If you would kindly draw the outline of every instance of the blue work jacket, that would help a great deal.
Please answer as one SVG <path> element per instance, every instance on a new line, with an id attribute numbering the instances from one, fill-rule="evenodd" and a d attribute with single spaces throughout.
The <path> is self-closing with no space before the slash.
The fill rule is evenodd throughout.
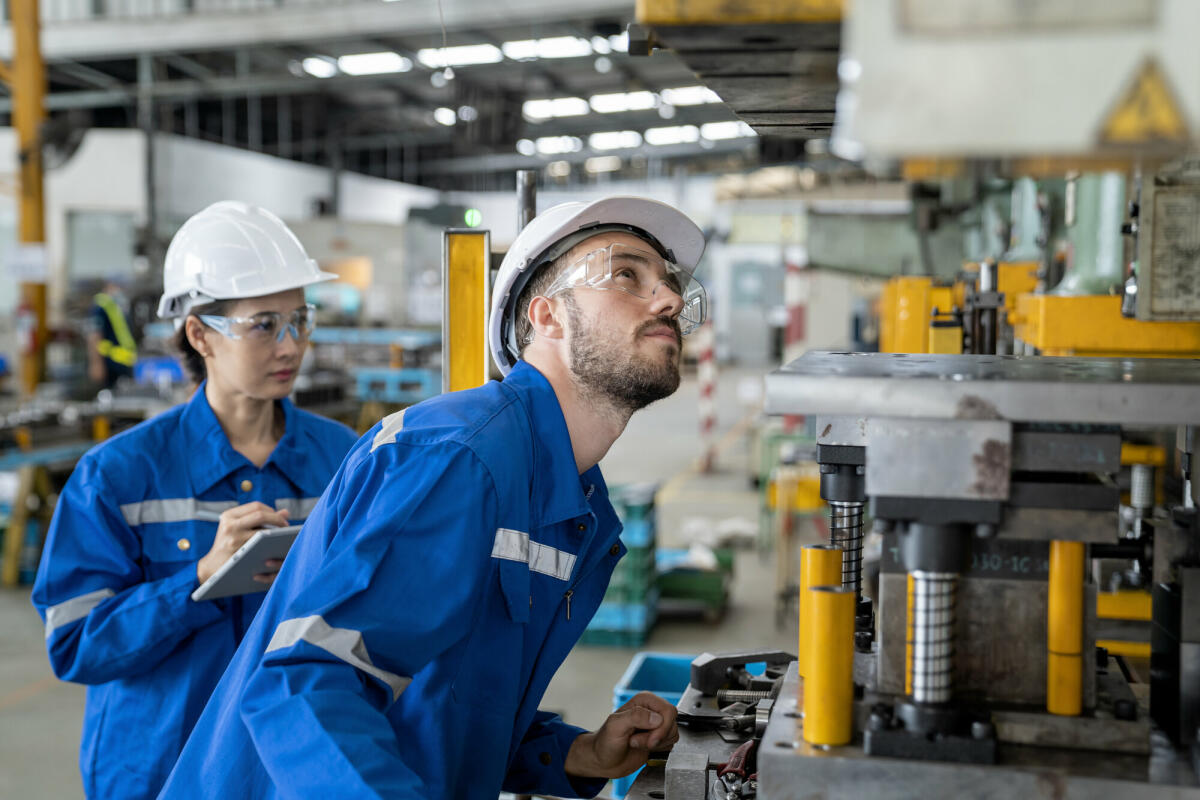
<path id="1" fill-rule="evenodd" d="M 603 788 L 604 780 L 570 780 L 564 772 L 565 755 L 581 730 L 537 708 L 546 687 L 599 605 L 616 562 L 624 554 L 618 522 L 598 467 L 579 474 L 560 405 L 551 386 L 537 370 L 521 361 L 505 380 L 429 400 L 384 419 L 358 442 L 315 509 L 263 607 L 194 730 L 161 796 L 165 798 L 402 798 L 494 800 L 500 790 L 588 798 Z"/>
<path id="2" fill-rule="evenodd" d="M 50 663 L 58 678 L 88 685 L 80 755 L 84 790 L 89 798 L 155 798 L 203 707 L 262 602 L 262 594 L 194 603 L 189 596 L 197 586 L 196 562 L 212 548 L 219 512 L 254 500 L 289 512 L 292 520 L 306 519 L 356 437 L 349 428 L 282 402 L 286 431 L 262 469 L 233 450 L 206 398 L 203 385 L 190 400 L 97 446 L 81 458 L 58 500 L 33 591 L 33 601 L 43 619 Z"/>

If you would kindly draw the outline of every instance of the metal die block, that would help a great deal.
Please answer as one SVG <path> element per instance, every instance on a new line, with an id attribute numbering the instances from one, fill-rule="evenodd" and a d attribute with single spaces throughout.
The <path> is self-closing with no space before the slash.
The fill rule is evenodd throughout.
<path id="1" fill-rule="evenodd" d="M 867 444 L 866 430 L 867 420 L 861 417 L 849 417 L 820 415 L 816 417 L 817 445 L 853 446 L 862 447 Z"/>
<path id="2" fill-rule="evenodd" d="M 1056 357 L 878 353 L 838 353 L 811 351 L 766 376 L 766 409 L 768 413 L 886 417 L 901 414 L 911 418 L 958 420 L 1004 420 L 1039 423 L 1172 425 L 1200 423 L 1200 360 L 1179 358 Z"/>
<path id="3" fill-rule="evenodd" d="M 1083 475 L 1074 480 L 1066 480 L 1070 476 L 1059 474 L 1054 479 L 1012 481 L 1009 500 L 1012 506 L 1041 509 L 1063 509 L 1097 511 L 1116 510 L 1120 502 L 1120 491 L 1115 483 L 1098 481 Z"/>
<path id="4" fill-rule="evenodd" d="M 1007 500 L 1010 488 L 1011 450 L 1012 437 L 1011 424 L 1002 421 L 956 420 L 869 419 L 867 425 L 867 463 L 866 480 L 867 494 L 906 497 L 960 498 L 974 500 Z"/>
<path id="5" fill-rule="evenodd" d="M 1103 511 L 1068 509 L 1037 509 L 1006 507 L 1002 523 L 998 531 L 998 539 L 1005 539 L 1081 541 L 1092 543 L 1109 543 L 1113 541 L 1117 530 L 1118 518 L 1116 510 Z"/>
<path id="6" fill-rule="evenodd" d="M 1121 442 L 1120 435 L 1117 431 L 1101 433 L 1080 433 L 1018 429 L 1013 433 L 1013 471 L 1113 473 L 1120 469 Z"/>
<path id="7" fill-rule="evenodd" d="M 824 800 L 910 800 L 914 798 L 968 797 L 977 800 L 1088 800 L 1117 795 L 1148 800 L 1198 800 L 1200 791 L 1180 785 L 1161 785 L 1147 782 L 1147 757 L 1138 754 L 1108 753 L 1100 757 L 1094 752 L 999 744 L 997 765 L 927 761 L 867 756 L 857 741 L 847 746 L 823 748 L 805 744 L 799 736 L 797 719 L 778 703 L 763 737 L 758 756 L 759 796 L 765 800 L 799 800 L 818 797 Z M 798 685 L 793 665 L 781 690 L 781 698 L 795 696 Z M 864 698 L 862 704 L 873 703 L 873 698 Z"/>
<path id="8" fill-rule="evenodd" d="M 973 579 L 964 577 L 958 584 L 954 681 L 956 692 L 970 694 L 989 702 L 1041 705 L 1045 702 L 1047 592 L 1045 583 L 1027 580 L 999 579 Z M 879 650 L 877 684 L 881 693 L 904 694 L 906 662 L 906 575 L 902 573 L 885 573 L 880 575 Z"/>
<path id="9" fill-rule="evenodd" d="M 957 582 L 954 685 L 956 693 L 990 703 L 1008 703 L 1042 707 L 1046 698 L 1046 643 L 1048 552 L 1045 543 L 996 539 L 973 543 L 970 565 Z M 900 563 L 894 536 L 884 537 L 877 611 L 877 643 L 876 686 L 881 694 L 905 695 L 907 598 L 907 576 Z M 1095 639 L 1095 586 L 1085 585 L 1084 644 L 1088 651 Z M 1084 670 L 1084 708 L 1094 707 L 1096 694 L 1094 670 Z"/>
<path id="10" fill-rule="evenodd" d="M 693 800 L 707 797 L 708 767 L 709 761 L 707 753 L 674 749 L 668 758 L 665 770 L 665 800 Z"/>

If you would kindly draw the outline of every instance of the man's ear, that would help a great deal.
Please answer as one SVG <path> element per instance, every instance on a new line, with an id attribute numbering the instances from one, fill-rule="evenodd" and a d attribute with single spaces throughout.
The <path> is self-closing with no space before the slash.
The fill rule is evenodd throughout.
<path id="1" fill-rule="evenodd" d="M 528 310 L 528 318 L 531 324 L 536 338 L 561 339 L 565 334 L 565 329 L 560 317 L 562 313 L 561 305 L 540 295 L 531 300 Z"/>

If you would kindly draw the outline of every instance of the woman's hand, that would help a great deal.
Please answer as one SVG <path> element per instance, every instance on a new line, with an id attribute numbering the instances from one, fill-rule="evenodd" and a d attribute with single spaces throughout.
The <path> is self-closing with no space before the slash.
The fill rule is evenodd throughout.
<path id="1" fill-rule="evenodd" d="M 257 531 L 266 528 L 287 526 L 289 513 L 285 510 L 277 510 L 257 501 L 231 508 L 221 514 L 213 545 L 209 552 L 197 562 L 197 576 L 199 583 L 203 584 L 213 574 Z M 255 575 L 254 580 L 269 584 L 273 581 L 282 563 L 281 559 L 272 559 L 265 562 L 263 572 Z"/>

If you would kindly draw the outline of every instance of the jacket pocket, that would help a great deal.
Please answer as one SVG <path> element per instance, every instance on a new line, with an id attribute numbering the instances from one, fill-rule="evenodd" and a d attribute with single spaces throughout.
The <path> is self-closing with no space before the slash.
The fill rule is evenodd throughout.
<path id="1" fill-rule="evenodd" d="M 505 560 L 499 564 L 499 581 L 504 601 L 510 620 L 515 623 L 524 624 L 529 621 L 529 613 L 531 602 L 530 579 L 530 570 L 527 563 Z"/>
<path id="2" fill-rule="evenodd" d="M 529 619 L 529 567 L 523 562 L 498 560 L 486 584 L 487 597 L 470 635 L 463 646 L 462 656 L 452 685 L 455 700 L 476 706 L 481 704 L 493 713 L 515 713 L 521 681 L 520 675 L 524 652 L 526 624 Z"/>
<path id="3" fill-rule="evenodd" d="M 193 565 L 211 549 L 214 531 L 201 532 L 199 526 L 183 524 L 159 525 L 142 535 L 142 545 L 143 565 L 147 580 L 153 580 L 168 577 L 189 565 Z M 216 529 L 210 522 L 207 527 Z"/>

